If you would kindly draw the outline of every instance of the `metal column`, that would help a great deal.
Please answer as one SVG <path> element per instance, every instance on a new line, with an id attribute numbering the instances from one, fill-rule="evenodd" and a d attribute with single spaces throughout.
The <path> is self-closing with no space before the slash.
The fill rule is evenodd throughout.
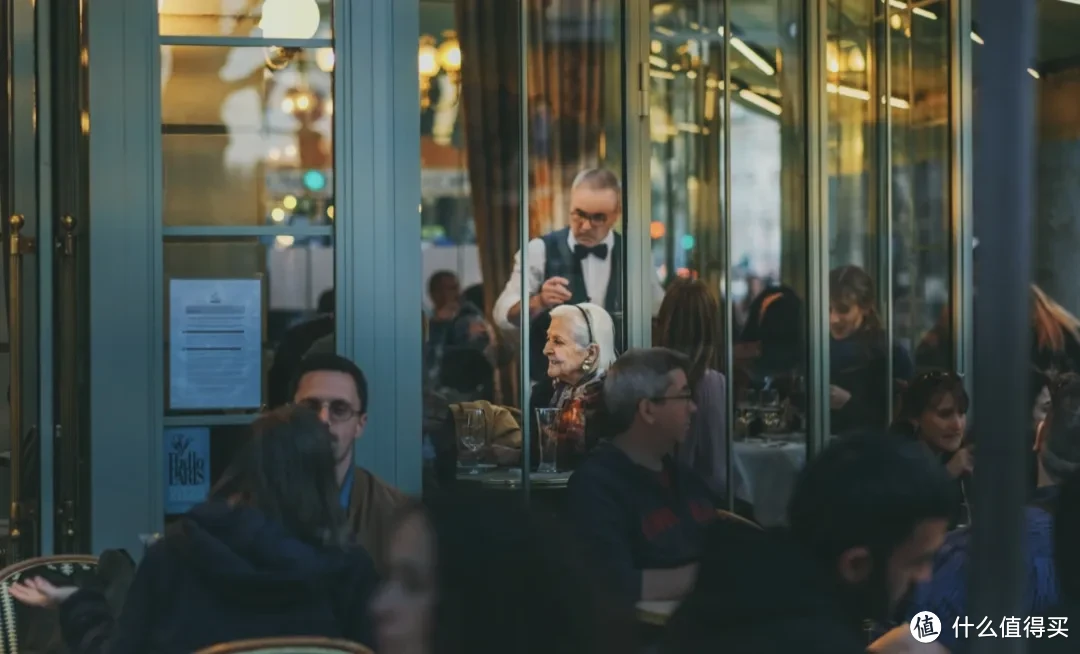
<path id="1" fill-rule="evenodd" d="M 1030 334 L 1029 319 L 1029 284 L 1031 280 L 1035 113 L 1033 81 L 1026 71 L 1035 53 L 1035 3 L 1010 0 L 981 0 L 979 20 L 984 43 L 975 76 L 979 94 L 974 177 L 975 231 L 980 239 L 980 257 L 989 264 L 981 267 L 978 283 L 987 289 L 976 307 L 975 399 L 978 404 L 978 471 L 974 480 L 974 541 L 970 577 L 972 621 L 987 617 L 996 625 L 1005 616 L 1021 616 L 1025 579 L 1022 512 L 1026 488 L 1025 452 L 1030 446 L 1024 438 L 1030 417 L 1028 398 Z M 976 638 L 972 651 L 980 654 L 1025 652 L 1023 639 Z"/>

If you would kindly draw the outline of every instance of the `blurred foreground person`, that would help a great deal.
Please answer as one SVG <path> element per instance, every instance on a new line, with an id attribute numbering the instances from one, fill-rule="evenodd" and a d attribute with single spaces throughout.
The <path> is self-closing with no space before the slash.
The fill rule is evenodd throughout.
<path id="1" fill-rule="evenodd" d="M 252 436 L 206 501 L 187 514 L 145 553 L 118 619 L 113 620 L 104 596 L 91 590 L 54 586 L 37 577 L 11 587 L 10 594 L 23 603 L 43 607 L 58 606 L 65 642 L 73 654 L 111 653 L 120 654 L 185 654 L 217 643 L 252 638 L 307 635 L 345 638 L 370 645 L 372 640 L 367 608 L 377 580 L 372 561 L 364 550 L 345 548 L 330 433 L 315 413 L 301 407 L 284 407 L 257 419 L 252 426 Z"/>
<path id="2" fill-rule="evenodd" d="M 934 554 L 945 538 L 952 497 L 948 478 L 941 466 L 918 444 L 875 434 L 855 436 L 837 441 L 804 469 L 789 506 L 789 531 L 768 532 L 730 521 L 716 521 L 711 527 L 696 586 L 669 623 L 664 651 L 669 654 L 692 654 L 718 651 L 761 654 L 852 654 L 868 650 L 863 620 L 884 620 L 905 600 L 916 582 L 929 578 Z M 869 652 L 944 651 L 915 642 L 905 624 L 869 648 Z"/>
<path id="3" fill-rule="evenodd" d="M 611 654 L 633 651 L 623 639 L 634 632 L 629 617 L 612 611 L 613 602 L 606 601 L 559 526 L 525 510 L 509 493 L 450 497 L 426 509 L 417 505 L 402 513 L 390 538 L 388 576 L 373 603 L 379 654 Z"/>

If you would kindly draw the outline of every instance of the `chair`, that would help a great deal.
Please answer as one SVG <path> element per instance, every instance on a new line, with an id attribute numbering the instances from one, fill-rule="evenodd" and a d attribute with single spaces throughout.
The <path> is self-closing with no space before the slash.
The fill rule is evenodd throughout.
<path id="1" fill-rule="evenodd" d="M 60 638 L 59 625 L 54 611 L 22 605 L 10 595 L 9 589 L 21 580 L 41 576 L 55 585 L 84 585 L 87 580 L 95 577 L 99 565 L 98 557 L 90 555 L 59 555 L 29 559 L 19 562 L 0 570 L 0 654 L 15 653 L 21 651 L 49 651 L 51 644 L 58 643 Z"/>
<path id="2" fill-rule="evenodd" d="M 281 637 L 244 640 L 218 644 L 198 651 L 194 654 L 373 654 L 372 650 L 359 644 L 348 641 L 319 637 Z"/>
<path id="3" fill-rule="evenodd" d="M 719 508 L 716 512 L 719 519 L 741 524 L 759 530 L 763 529 L 761 525 L 735 513 L 725 510 Z"/>

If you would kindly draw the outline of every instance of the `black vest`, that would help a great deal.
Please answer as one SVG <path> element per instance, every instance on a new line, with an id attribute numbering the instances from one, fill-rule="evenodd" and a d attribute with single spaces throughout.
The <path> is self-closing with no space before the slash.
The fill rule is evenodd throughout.
<path id="1" fill-rule="evenodd" d="M 565 277 L 570 283 L 571 299 L 567 304 L 580 304 L 590 302 L 584 279 L 581 261 L 576 258 L 568 243 L 569 231 L 568 227 L 541 236 L 546 251 L 543 281 L 555 277 Z M 620 234 L 614 232 L 614 245 L 608 255 L 611 262 L 611 273 L 603 305 L 613 319 L 615 332 L 615 346 L 617 351 L 623 351 L 625 338 L 623 312 L 624 305 L 623 239 Z M 530 356 L 531 376 L 534 381 L 547 381 L 547 360 L 543 353 L 547 337 L 546 333 L 551 321 L 549 312 L 545 311 L 532 320 L 530 331 Z"/>

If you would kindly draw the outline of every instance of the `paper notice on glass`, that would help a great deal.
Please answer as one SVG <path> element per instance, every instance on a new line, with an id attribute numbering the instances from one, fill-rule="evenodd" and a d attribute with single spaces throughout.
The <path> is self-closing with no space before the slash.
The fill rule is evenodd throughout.
<path id="1" fill-rule="evenodd" d="M 176 410 L 257 408 L 261 406 L 262 371 L 262 279 L 218 279 L 214 280 L 172 279 L 170 285 L 170 387 L 169 408 Z"/>

